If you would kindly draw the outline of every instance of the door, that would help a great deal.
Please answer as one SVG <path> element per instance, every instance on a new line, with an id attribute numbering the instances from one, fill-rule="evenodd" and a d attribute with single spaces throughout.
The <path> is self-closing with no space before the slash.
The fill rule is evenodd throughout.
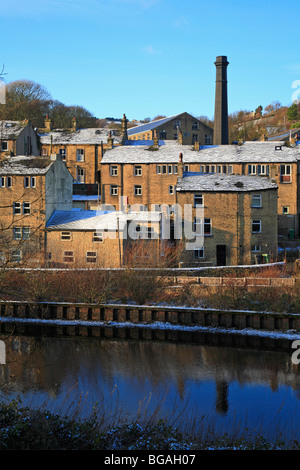
<path id="1" fill-rule="evenodd" d="M 226 266 L 226 245 L 217 245 L 216 250 L 217 266 Z"/>

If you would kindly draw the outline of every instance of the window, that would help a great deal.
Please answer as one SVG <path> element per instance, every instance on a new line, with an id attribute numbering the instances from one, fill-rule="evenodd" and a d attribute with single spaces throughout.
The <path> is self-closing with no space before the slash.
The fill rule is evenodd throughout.
<path id="1" fill-rule="evenodd" d="M 84 160 L 84 149 L 77 149 L 77 154 L 76 152 L 77 157 L 77 161 L 79 162 L 83 162 Z"/>
<path id="2" fill-rule="evenodd" d="M 71 240 L 71 232 L 66 231 L 62 231 L 61 234 L 61 240 Z"/>
<path id="3" fill-rule="evenodd" d="M 174 194 L 174 185 L 169 185 L 169 194 Z"/>
<path id="4" fill-rule="evenodd" d="M 87 263 L 96 263 L 97 259 L 97 252 L 95 252 L 87 251 L 86 254 L 86 259 Z"/>
<path id="5" fill-rule="evenodd" d="M 29 188 L 30 186 L 30 179 L 27 175 L 25 178 L 24 176 L 24 186 L 25 188 Z"/>
<path id="6" fill-rule="evenodd" d="M 28 202 L 23 202 L 23 213 L 24 215 L 28 215 L 31 214 L 31 204 Z"/>
<path id="7" fill-rule="evenodd" d="M 289 206 L 284 206 L 283 209 L 283 215 L 285 215 L 289 214 Z"/>
<path id="8" fill-rule="evenodd" d="M 259 245 L 252 245 L 251 251 L 254 252 L 261 252 L 261 246 Z"/>
<path id="9" fill-rule="evenodd" d="M 189 172 L 189 165 L 184 165 L 184 172 Z"/>
<path id="10" fill-rule="evenodd" d="M 176 129 L 177 129 L 177 126 L 180 130 L 181 125 L 181 121 L 179 120 L 174 120 L 173 128 Z"/>
<path id="11" fill-rule="evenodd" d="M 232 165 L 229 165 L 228 168 L 228 174 L 232 174 L 233 173 L 233 169 Z"/>
<path id="12" fill-rule="evenodd" d="M 196 235 L 202 235 L 202 225 L 203 219 L 194 217 L 193 226 L 193 231 L 194 231 Z"/>
<path id="13" fill-rule="evenodd" d="M 6 186 L 7 188 L 11 188 L 12 186 L 12 177 L 8 176 L 6 178 Z"/>
<path id="14" fill-rule="evenodd" d="M 174 164 L 173 169 L 174 174 L 178 174 L 178 167 L 179 166 L 175 165 Z"/>
<path id="15" fill-rule="evenodd" d="M 13 237 L 15 240 L 28 239 L 30 238 L 30 227 L 14 227 L 13 230 Z"/>
<path id="16" fill-rule="evenodd" d="M 137 196 L 141 196 L 142 194 L 142 186 L 138 185 L 135 185 L 134 188 L 134 195 Z"/>
<path id="17" fill-rule="evenodd" d="M 42 148 L 41 155 L 43 156 L 47 156 L 48 155 L 47 150 L 46 148 Z"/>
<path id="18" fill-rule="evenodd" d="M 93 237 L 92 241 L 96 243 L 102 243 L 103 241 L 103 233 L 101 232 L 95 232 L 93 233 Z"/>
<path id="19" fill-rule="evenodd" d="M 205 144 L 207 145 L 211 145 L 212 143 L 212 136 L 210 135 L 205 135 Z"/>
<path id="20" fill-rule="evenodd" d="M 13 238 L 16 240 L 21 240 L 22 236 L 22 228 L 20 227 L 14 227 L 13 230 Z"/>
<path id="21" fill-rule="evenodd" d="M 148 226 L 146 229 L 146 236 L 148 239 L 152 239 L 156 237 L 155 236 L 154 227 Z"/>
<path id="22" fill-rule="evenodd" d="M 22 259 L 22 255 L 21 250 L 17 250 L 12 253 L 12 257 L 11 258 L 12 262 L 17 262 L 15 263 L 21 262 Z"/>
<path id="23" fill-rule="evenodd" d="M 168 165 L 168 174 L 172 174 L 173 170 L 173 166 L 172 165 Z"/>
<path id="24" fill-rule="evenodd" d="M 36 187 L 36 178 L 35 177 L 31 177 L 31 187 L 34 188 Z"/>
<path id="25" fill-rule="evenodd" d="M 205 172 L 204 169 L 204 165 L 200 165 L 200 173 L 204 173 Z"/>
<path id="26" fill-rule="evenodd" d="M 248 165 L 248 174 L 256 174 L 256 165 Z"/>
<path id="27" fill-rule="evenodd" d="M 21 203 L 19 202 L 14 202 L 13 205 L 13 213 L 17 215 L 17 214 L 21 214 Z"/>
<path id="28" fill-rule="evenodd" d="M 63 257 L 63 261 L 66 262 L 74 262 L 74 252 L 72 251 L 64 251 Z"/>
<path id="29" fill-rule="evenodd" d="M 209 218 L 204 218 L 204 235 L 207 236 L 212 234 L 211 219 Z"/>
<path id="30" fill-rule="evenodd" d="M 136 225 L 134 228 L 134 239 L 137 239 L 142 238 L 142 227 L 140 225 Z"/>
<path id="31" fill-rule="evenodd" d="M 259 219 L 253 219 L 252 222 L 252 233 L 260 233 L 261 231 L 261 220 Z"/>
<path id="32" fill-rule="evenodd" d="M 117 176 L 118 174 L 118 167 L 115 165 L 111 165 L 110 168 L 110 176 Z"/>
<path id="33" fill-rule="evenodd" d="M 0 187 L 5 187 L 5 177 L 0 177 Z"/>
<path id="34" fill-rule="evenodd" d="M 211 168 L 211 173 L 215 173 L 215 165 L 212 165 Z"/>
<path id="35" fill-rule="evenodd" d="M 198 130 L 199 129 L 199 125 L 198 121 L 193 121 L 192 124 L 192 130 Z"/>
<path id="36" fill-rule="evenodd" d="M 76 181 L 79 183 L 84 183 L 85 181 L 85 170 L 79 167 L 77 167 L 76 170 Z"/>
<path id="37" fill-rule="evenodd" d="M 25 239 L 29 239 L 30 237 L 30 227 L 23 227 L 22 230 L 22 238 Z"/>
<path id="38" fill-rule="evenodd" d="M 168 166 L 164 165 L 162 167 L 162 174 L 166 174 L 167 172 L 167 167 Z"/>
<path id="39" fill-rule="evenodd" d="M 161 174 L 161 165 L 157 165 L 156 170 L 157 170 L 157 174 Z"/>
<path id="40" fill-rule="evenodd" d="M 4 141 L 2 141 L 1 144 L 1 151 L 7 151 L 8 149 L 8 142 Z"/>
<path id="41" fill-rule="evenodd" d="M 253 194 L 252 197 L 252 207 L 261 207 L 261 194 Z"/>
<path id="42" fill-rule="evenodd" d="M 268 175 L 269 173 L 269 165 L 257 165 L 257 174 L 260 175 Z"/>
<path id="43" fill-rule="evenodd" d="M 195 194 L 194 197 L 194 207 L 199 206 L 203 206 L 203 195 L 201 194 Z"/>
<path id="44" fill-rule="evenodd" d="M 66 160 L 66 149 L 62 148 L 64 149 L 59 149 L 59 154 L 61 158 L 61 160 Z"/>
<path id="45" fill-rule="evenodd" d="M 118 194 L 118 187 L 114 185 L 111 185 L 110 188 L 110 195 L 113 196 L 117 196 Z"/>
<path id="46" fill-rule="evenodd" d="M 280 182 L 283 183 L 290 183 L 291 181 L 291 165 L 280 165 Z"/>
<path id="47" fill-rule="evenodd" d="M 134 175 L 137 176 L 142 176 L 142 167 L 139 165 L 135 165 L 134 168 Z"/>
<path id="48" fill-rule="evenodd" d="M 195 248 L 194 251 L 194 258 L 197 259 L 203 259 L 204 257 L 204 248 Z"/>

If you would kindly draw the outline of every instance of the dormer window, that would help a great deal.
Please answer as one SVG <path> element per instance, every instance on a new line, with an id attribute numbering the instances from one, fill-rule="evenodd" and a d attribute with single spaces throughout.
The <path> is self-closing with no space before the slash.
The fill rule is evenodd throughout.
<path id="1" fill-rule="evenodd" d="M 8 149 L 8 142 L 4 141 L 2 141 L 1 144 L 1 151 L 7 151 Z"/>

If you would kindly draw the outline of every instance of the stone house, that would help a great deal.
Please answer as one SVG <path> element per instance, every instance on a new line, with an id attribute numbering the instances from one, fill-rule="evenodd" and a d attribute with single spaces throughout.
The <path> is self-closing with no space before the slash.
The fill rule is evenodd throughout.
<path id="1" fill-rule="evenodd" d="M 0 213 L 1 258 L 2 262 L 26 263 L 31 266 L 43 265 L 45 252 L 45 227 L 53 212 L 57 209 L 71 210 L 72 206 L 72 177 L 64 165 L 56 155 L 47 158 L 19 156 L 11 157 L 0 162 L 0 192 L 1 196 Z"/>
<path id="2" fill-rule="evenodd" d="M 69 129 L 57 129 L 52 130 L 48 119 L 45 124 L 45 132 L 40 135 L 41 156 L 48 156 L 54 153 L 59 154 L 62 160 L 66 165 L 73 177 L 75 182 L 82 184 L 100 184 L 100 178 L 99 163 L 102 157 L 104 151 L 107 147 L 111 147 L 113 143 L 118 144 L 120 137 L 114 136 L 112 132 L 107 129 L 94 128 L 76 129 L 76 120 L 73 120 L 73 127 Z"/>
<path id="3" fill-rule="evenodd" d="M 84 210 L 74 210 L 70 211 L 55 211 L 53 215 L 47 224 L 47 267 L 87 268 L 117 268 L 123 266 L 128 252 L 134 243 L 145 242 L 145 246 L 148 246 L 147 253 L 159 252 L 160 240 L 161 218 L 159 213 L 132 213 Z"/>
<path id="4" fill-rule="evenodd" d="M 211 145 L 213 142 L 213 129 L 198 119 L 185 112 L 173 116 L 160 119 L 131 128 L 127 130 L 128 140 L 145 141 L 152 141 L 156 135 L 159 140 L 180 140 L 182 144 L 187 145 L 197 142 L 201 145 Z"/>
<path id="5" fill-rule="evenodd" d="M 166 141 L 159 145 L 143 145 L 135 146 L 125 145 L 116 147 L 106 151 L 101 161 L 101 196 L 103 204 L 107 204 L 119 209 L 124 205 L 138 205 L 145 206 L 148 210 L 153 209 L 159 210 L 160 205 L 166 204 L 171 206 L 175 203 L 175 199 L 177 179 L 179 175 L 178 171 L 179 155 L 182 155 L 183 169 L 184 174 L 192 173 L 215 174 L 230 174 L 254 176 L 260 178 L 273 178 L 278 186 L 278 203 L 277 207 L 278 223 L 278 234 L 280 238 L 287 239 L 292 236 L 299 236 L 299 215 L 300 211 L 299 186 L 299 177 L 298 173 L 300 153 L 299 147 L 288 147 L 279 142 L 247 142 L 241 145 L 231 145 L 213 146 L 199 150 L 197 146 L 184 146 L 175 141 Z"/>
<path id="6" fill-rule="evenodd" d="M 27 120 L 23 121 L 14 121 L 6 120 L 4 121 L 0 121 L 0 142 L 1 146 L 0 151 L 0 159 L 12 156 L 23 155 L 27 156 L 32 155 L 39 156 L 39 147 L 37 135 L 31 124 Z"/>
<path id="7" fill-rule="evenodd" d="M 261 261 L 263 255 L 267 255 L 269 260 L 276 260 L 277 248 L 277 185 L 272 179 L 250 176 L 217 174 L 211 175 L 195 174 L 191 176 L 178 177 L 176 189 L 176 203 L 181 209 L 180 218 L 184 218 L 184 227 L 191 226 L 187 234 L 184 230 L 182 235 L 185 241 L 186 248 L 182 260 L 184 266 L 207 266 L 246 265 Z M 175 216 L 175 227 L 180 228 L 183 224 L 177 223 Z"/>

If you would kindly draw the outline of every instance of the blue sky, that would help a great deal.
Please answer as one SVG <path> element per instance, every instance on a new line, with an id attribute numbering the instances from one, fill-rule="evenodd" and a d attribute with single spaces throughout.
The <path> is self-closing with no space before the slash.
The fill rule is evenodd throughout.
<path id="1" fill-rule="evenodd" d="M 1 46 L 0 63 L 5 64 L 5 82 L 21 79 L 32 80 L 45 86 L 54 98 L 68 105 L 82 105 L 99 118 L 109 116 L 120 117 L 125 113 L 129 119 L 152 118 L 159 114 L 168 116 L 186 111 L 196 116 L 205 115 L 212 119 L 214 112 L 215 75 L 214 61 L 217 55 L 227 55 L 230 64 L 228 68 L 229 113 L 244 109 L 253 110 L 259 105 L 266 106 L 274 100 L 286 105 L 292 104 L 293 82 L 300 80 L 300 63 L 297 18 L 299 10 L 297 1 L 264 0 L 247 2 L 241 0 L 215 1 L 190 0 L 1 0 Z"/>

